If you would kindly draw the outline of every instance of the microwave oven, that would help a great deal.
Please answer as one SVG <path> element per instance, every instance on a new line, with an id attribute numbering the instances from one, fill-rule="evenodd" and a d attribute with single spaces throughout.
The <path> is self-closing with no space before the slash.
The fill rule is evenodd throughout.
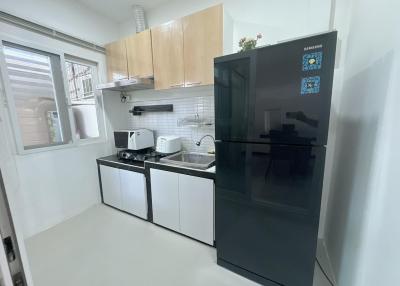
<path id="1" fill-rule="evenodd" d="M 146 129 L 136 129 L 134 130 L 122 130 L 114 131 L 114 135 L 115 147 L 121 149 L 136 150 L 140 150 L 148 148 L 154 147 L 154 135 L 152 130 Z"/>

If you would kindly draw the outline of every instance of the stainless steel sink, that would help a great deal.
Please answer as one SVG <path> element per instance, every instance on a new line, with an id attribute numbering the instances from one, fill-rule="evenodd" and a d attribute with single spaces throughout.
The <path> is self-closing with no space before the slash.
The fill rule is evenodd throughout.
<path id="1" fill-rule="evenodd" d="M 182 152 L 175 154 L 165 157 L 160 160 L 161 162 L 166 163 L 192 168 L 200 169 L 204 170 L 209 168 L 214 165 L 215 161 L 215 156 L 213 155 L 201 153 L 187 152 Z"/>

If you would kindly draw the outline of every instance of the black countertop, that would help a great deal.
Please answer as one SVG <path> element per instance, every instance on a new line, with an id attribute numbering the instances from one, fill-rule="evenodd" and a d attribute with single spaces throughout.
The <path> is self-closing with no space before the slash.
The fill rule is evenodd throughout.
<path id="1" fill-rule="evenodd" d="M 147 160 L 144 162 L 135 162 L 119 160 L 116 155 L 112 155 L 96 159 L 98 164 L 128 170 L 146 174 L 148 173 L 150 168 L 158 169 L 173 172 L 194 176 L 211 179 L 215 180 L 215 167 L 214 171 L 204 170 L 189 168 L 184 167 L 165 163 L 161 162 L 159 158 L 154 158 Z"/>
<path id="2" fill-rule="evenodd" d="M 97 159 L 98 164 L 127 170 L 141 173 L 145 173 L 145 169 L 144 162 L 137 162 L 123 161 L 118 159 L 117 155 L 112 155 L 110 156 L 103 157 Z"/>

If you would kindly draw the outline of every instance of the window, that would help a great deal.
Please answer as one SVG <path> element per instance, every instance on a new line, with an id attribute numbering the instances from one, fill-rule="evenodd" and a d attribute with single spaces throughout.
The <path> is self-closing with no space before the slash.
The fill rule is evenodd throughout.
<path id="1" fill-rule="evenodd" d="M 103 117 L 101 110 L 101 101 L 95 88 L 98 81 L 97 64 L 89 61 L 68 57 L 66 60 L 64 55 L 40 50 L 0 40 L 0 67 L 4 80 L 9 111 L 19 153 L 31 152 L 36 149 L 71 144 L 79 142 L 97 142 L 104 134 L 104 129 L 99 123 Z"/>
<path id="2" fill-rule="evenodd" d="M 90 78 L 86 78 L 88 79 L 82 79 L 82 80 L 84 95 L 89 94 L 93 92 L 92 79 Z"/>
<path id="3" fill-rule="evenodd" d="M 69 88 L 69 93 L 70 107 L 73 114 L 75 130 L 75 137 L 78 139 L 85 139 L 96 138 L 100 136 L 99 131 L 97 111 L 94 83 L 97 82 L 97 68 L 95 64 L 83 62 L 82 61 L 66 60 L 67 79 Z"/>
<path id="4" fill-rule="evenodd" d="M 69 125 L 68 114 L 65 99 L 65 92 L 62 73 L 60 56 L 13 44 L 7 42 L 3 42 L 3 49 L 6 71 L 8 75 L 10 92 L 9 101 L 9 105 L 19 129 L 18 134 L 24 150 L 63 144 L 71 142 L 71 130 Z"/>

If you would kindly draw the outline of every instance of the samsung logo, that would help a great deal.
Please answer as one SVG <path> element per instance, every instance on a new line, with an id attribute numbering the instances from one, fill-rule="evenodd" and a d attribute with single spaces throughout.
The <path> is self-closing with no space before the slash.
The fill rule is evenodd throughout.
<path id="1" fill-rule="evenodd" d="M 318 49 L 323 48 L 323 46 L 321 43 L 320 45 L 316 45 L 307 47 L 304 48 L 304 51 L 306 51 Z"/>

